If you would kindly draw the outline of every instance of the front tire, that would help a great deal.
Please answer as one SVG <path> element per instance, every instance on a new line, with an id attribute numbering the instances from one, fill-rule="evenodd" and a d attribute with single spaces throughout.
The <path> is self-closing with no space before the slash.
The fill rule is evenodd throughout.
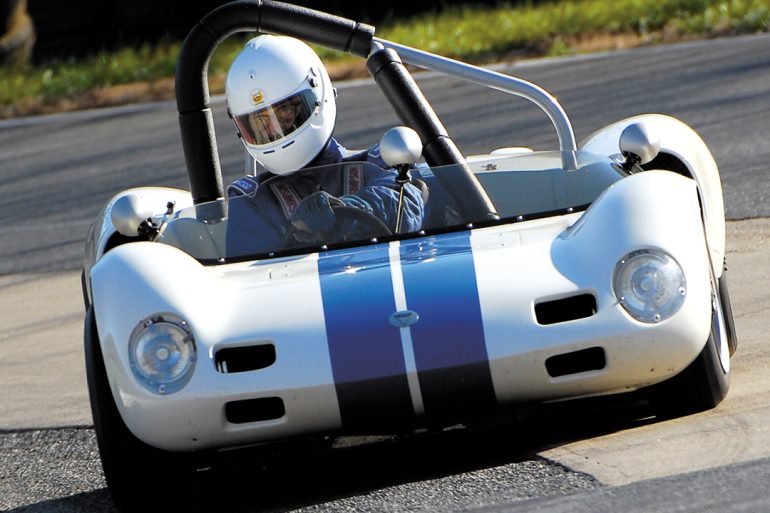
<path id="1" fill-rule="evenodd" d="M 672 418 L 700 412 L 714 408 L 725 398 L 730 385 L 730 358 L 734 341 L 734 324 L 728 295 L 726 299 L 721 296 L 722 287 L 726 291 L 726 282 L 723 275 L 714 291 L 712 298 L 712 317 L 710 334 L 703 349 L 696 359 L 680 373 L 661 383 L 648 388 L 648 397 L 655 413 L 660 418 Z"/>
<path id="2" fill-rule="evenodd" d="M 727 335 L 727 341 L 730 357 L 734 354 L 738 346 L 738 339 L 733 316 L 727 280 L 727 266 L 725 261 L 722 274 L 718 280 L 718 286 L 720 303 L 724 315 L 725 323 L 725 328 Z"/>
<path id="3" fill-rule="evenodd" d="M 134 436 L 126 426 L 115 404 L 109 384 L 97 331 L 93 307 L 91 305 L 86 312 L 84 340 L 86 371 L 92 413 L 102 465 L 109 492 L 118 510 L 124 512 L 174 511 L 190 499 L 189 489 L 194 472 L 187 455 L 160 450 L 146 444 Z"/>

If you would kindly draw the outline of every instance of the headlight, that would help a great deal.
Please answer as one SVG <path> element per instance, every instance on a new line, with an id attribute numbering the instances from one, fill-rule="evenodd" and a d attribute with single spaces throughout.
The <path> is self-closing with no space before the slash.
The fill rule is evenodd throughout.
<path id="1" fill-rule="evenodd" d="M 129 343 L 129 361 L 134 376 L 150 391 L 160 394 L 172 393 L 182 388 L 189 380 L 196 361 L 196 351 L 194 338 L 190 328 L 186 321 L 172 314 L 158 314 L 142 321 L 132 332 Z"/>
<path id="2" fill-rule="evenodd" d="M 669 318 L 681 308 L 686 294 L 686 283 L 683 271 L 679 265 L 672 257 L 660 250 L 647 249 L 632 252 L 620 259 L 614 271 L 613 280 L 614 293 L 621 304 L 631 316 L 642 322 L 655 323 Z"/>

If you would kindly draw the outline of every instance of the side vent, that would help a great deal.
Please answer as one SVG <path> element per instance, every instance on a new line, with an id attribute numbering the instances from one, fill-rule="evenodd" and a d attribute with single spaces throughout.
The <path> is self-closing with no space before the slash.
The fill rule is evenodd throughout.
<path id="1" fill-rule="evenodd" d="M 537 322 L 542 325 L 546 325 L 555 324 L 590 317 L 596 314 L 597 310 L 596 299 L 592 294 L 582 294 L 561 299 L 539 303 L 535 304 L 535 313 Z"/>
<path id="2" fill-rule="evenodd" d="M 260 345 L 233 347 L 227 347 L 218 350 L 215 355 L 215 362 L 217 370 L 222 373 L 234 373 L 250 371 L 266 368 L 273 364 L 276 360 L 276 353 L 274 345 L 270 344 L 260 344 Z"/>
<path id="3" fill-rule="evenodd" d="M 269 397 L 265 398 L 260 398 L 235 401 L 226 403 L 225 408 L 225 413 L 227 421 L 234 424 L 238 424 L 279 419 L 285 415 L 285 407 L 282 399 L 278 397 Z"/>
<path id="4" fill-rule="evenodd" d="M 599 347 L 595 347 L 553 356 L 548 358 L 545 363 L 546 369 L 549 375 L 554 378 L 586 372 L 604 369 L 606 366 L 606 360 L 605 351 Z"/>

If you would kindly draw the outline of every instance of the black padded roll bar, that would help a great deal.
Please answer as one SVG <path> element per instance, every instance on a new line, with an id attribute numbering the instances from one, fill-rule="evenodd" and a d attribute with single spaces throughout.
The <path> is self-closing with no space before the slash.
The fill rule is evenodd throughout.
<path id="1" fill-rule="evenodd" d="M 395 51 L 383 48 L 371 54 L 367 61 L 368 70 L 387 98 L 404 124 L 414 129 L 420 137 L 423 144 L 423 154 L 427 163 L 432 166 L 444 166 L 453 165 L 457 167 L 443 170 L 439 178 L 453 198 L 462 198 L 458 205 L 464 218 L 476 221 L 494 220 L 499 218 L 489 197 L 471 171 L 467 167 L 463 156 L 450 137 L 438 117 Z"/>
<path id="2" fill-rule="evenodd" d="M 176 97 L 183 148 L 194 204 L 215 200 L 224 194 L 212 113 L 209 104 L 208 71 L 209 60 L 216 46 L 228 36 L 237 32 L 257 32 L 288 35 L 333 49 L 364 57 L 369 55 L 375 27 L 303 7 L 267 0 L 238 0 L 224 5 L 212 11 L 194 26 L 182 45 L 176 72 Z"/>

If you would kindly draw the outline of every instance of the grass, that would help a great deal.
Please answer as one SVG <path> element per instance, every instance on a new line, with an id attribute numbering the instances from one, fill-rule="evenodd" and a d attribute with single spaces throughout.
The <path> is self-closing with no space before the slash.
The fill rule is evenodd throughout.
<path id="1" fill-rule="evenodd" d="M 573 51 L 573 46 L 581 40 L 609 35 L 618 36 L 641 36 L 652 40 L 656 36 L 708 36 L 716 34 L 757 32 L 770 30 L 770 0 L 569 0 L 558 2 L 547 2 L 515 8 L 500 8 L 486 9 L 469 6 L 449 9 L 439 16 L 422 15 L 382 31 L 386 38 L 452 57 L 475 60 L 519 50 L 561 54 Z"/>
<path id="2" fill-rule="evenodd" d="M 393 19 L 378 27 L 377 34 L 384 38 L 458 59 L 479 62 L 524 55 L 561 55 L 608 47 L 644 44 L 688 38 L 770 31 L 770 0 L 563 0 L 513 6 L 502 5 L 495 7 L 459 6 L 446 9 L 439 14 L 427 13 L 407 19 Z M 168 41 L 152 47 L 127 48 L 111 53 L 104 52 L 82 60 L 55 61 L 43 66 L 19 68 L 0 68 L 0 117 L 6 117 L 148 99 L 173 97 L 173 78 L 180 42 Z M 211 89 L 221 93 L 224 74 L 229 64 L 242 46 L 244 37 L 233 37 L 221 44 L 210 63 Z M 317 49 L 337 77 L 352 69 L 349 56 L 324 49 Z"/>

